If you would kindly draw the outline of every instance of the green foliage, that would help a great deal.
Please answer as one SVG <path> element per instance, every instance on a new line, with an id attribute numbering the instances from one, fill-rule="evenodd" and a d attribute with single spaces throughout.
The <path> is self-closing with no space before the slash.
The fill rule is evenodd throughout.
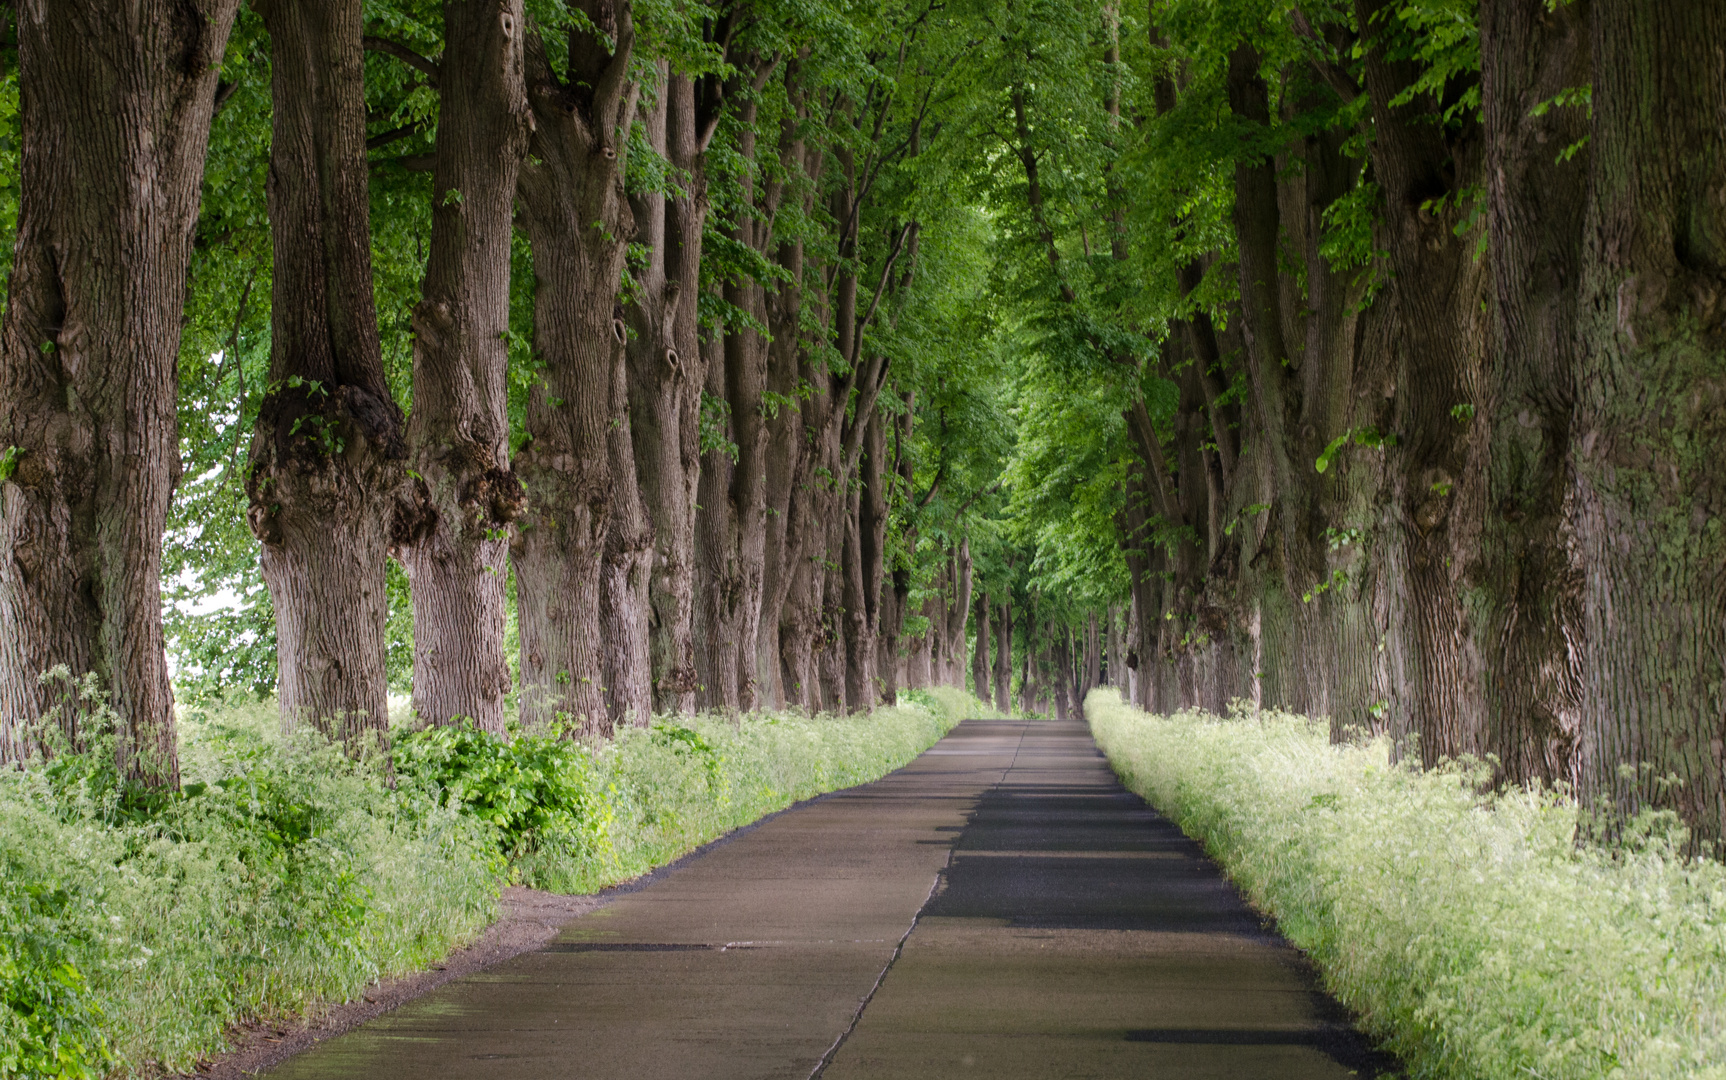
<path id="1" fill-rule="evenodd" d="M 1364 447 L 1377 449 L 1395 443 L 1395 436 L 1382 433 L 1369 425 L 1351 429 L 1338 436 L 1330 442 L 1315 461 L 1316 472 L 1324 473 L 1339 453 L 1351 443 Z"/>
<path id="2" fill-rule="evenodd" d="M 0 48 L 0 281 L 9 279 L 13 259 L 21 193 L 20 178 L 20 149 L 18 57 L 14 35 L 6 34 L 13 42 Z M 4 312 L 8 291 L 0 291 L 0 312 Z"/>
<path id="3" fill-rule="evenodd" d="M 119 774 L 111 719 L 85 695 L 72 701 L 81 746 L 62 744 L 46 767 L 0 774 L 0 981 L 11 1012 L 0 1024 L 34 1023 L 37 1039 L 19 1038 L 20 1054 L 41 1052 L 41 1032 L 52 1032 L 68 1076 L 105 1075 L 110 1059 L 132 1070 L 183 1069 L 222 1044 L 229 1024 L 246 1018 L 294 1015 L 316 1000 L 348 1000 L 374 979 L 427 964 L 476 932 L 495 912 L 497 858 L 490 836 L 454 811 L 385 785 L 371 767 L 351 761 L 312 732 L 284 738 L 273 708 L 253 706 L 183 713 L 183 792 L 143 794 Z M 58 1075 L 52 1071 L 20 1066 L 19 1075 Z"/>
<path id="4" fill-rule="evenodd" d="M 1243 707 L 1227 720 L 1195 711 L 1153 717 L 1124 706 L 1113 691 L 1099 689 L 1086 703 L 1098 741 L 1125 782 L 1203 843 L 1255 905 L 1274 916 L 1284 934 L 1317 962 L 1328 985 L 1418 1077 L 1467 1077 L 1485 1080 L 1714 1077 L 1726 1055 L 1726 865 L 1685 856 L 1683 831 L 1644 816 L 1617 847 L 1578 842 L 1579 806 L 1565 791 L 1517 788 L 1492 792 L 1484 763 L 1464 762 L 1429 772 L 1390 764 L 1384 740 L 1332 746 L 1325 722 Z"/>
<path id="5" fill-rule="evenodd" d="M 715 453 L 722 454 L 735 463 L 739 454 L 739 447 L 730 438 L 730 404 L 725 399 L 703 390 L 701 395 L 698 432 L 700 453 L 704 456 Z"/>
<path id="6" fill-rule="evenodd" d="M 72 904 L 72 896 L 59 883 L 21 880 L 14 866 L 0 860 L 0 1077 L 50 1077 L 68 1080 L 97 1080 L 105 1074 L 113 1056 L 101 1029 L 102 1013 L 91 997 L 85 977 L 71 958 L 66 935 L 85 929 L 65 926 L 64 915 Z"/>
<path id="7" fill-rule="evenodd" d="M 400 733 L 394 742 L 394 761 L 404 782 L 418 783 L 431 798 L 445 801 L 495 829 L 501 854 L 516 857 L 553 841 L 588 845 L 596 854 L 602 850 L 609 822 L 603 812 L 600 793 L 593 789 L 593 753 L 556 729 L 518 734 L 509 742 L 481 731 L 470 722 Z"/>

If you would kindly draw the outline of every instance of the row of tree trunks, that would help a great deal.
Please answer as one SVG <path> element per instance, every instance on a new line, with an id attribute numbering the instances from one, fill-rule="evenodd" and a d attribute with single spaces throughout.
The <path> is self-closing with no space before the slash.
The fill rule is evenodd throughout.
<path id="1" fill-rule="evenodd" d="M 504 650 L 506 553 L 518 582 L 524 720 L 562 719 L 595 734 L 700 702 L 744 709 L 784 701 L 788 674 L 800 704 L 865 710 L 896 695 L 911 576 L 885 559 L 891 490 L 910 487 L 911 396 L 891 416 L 879 409 L 889 362 L 863 345 L 885 290 L 910 284 L 893 267 L 916 227 L 900 230 L 862 311 L 855 272 L 860 208 L 883 160 L 878 146 L 858 172 L 849 153 L 805 147 L 796 115 L 786 119 L 774 176 L 818 176 L 830 155 L 845 169 L 834 201 L 842 259 L 825 269 L 817 320 L 846 361 L 830 371 L 812 359 L 801 303 L 805 272 L 801 242 L 775 242 L 771 214 L 782 180 L 768 181 L 732 238 L 776 259 L 789 281 L 725 283 L 726 299 L 771 328 L 725 333 L 708 364 L 696 331 L 707 146 L 732 85 L 670 71 L 640 119 L 649 144 L 678 171 L 673 190 L 625 194 L 625 132 L 638 117 L 630 5 L 592 0 L 564 41 L 547 43 L 517 0 L 446 3 L 443 54 L 432 60 L 365 35 L 358 1 L 258 0 L 271 41 L 274 114 L 269 193 L 274 259 L 270 377 L 245 469 L 250 518 L 278 621 L 279 693 L 285 716 L 312 723 L 357 751 L 385 738 L 386 557 L 406 567 L 415 607 L 414 709 L 423 723 L 471 722 L 502 735 L 510 669 Z M 175 783 L 173 708 L 158 613 L 161 535 L 176 469 L 174 377 L 187 260 L 220 64 L 238 0 L 191 0 L 176 7 L 145 3 L 117 22 L 73 2 L 21 19 L 24 201 L 0 356 L 8 374 L 0 584 L 0 759 L 26 755 L 25 726 L 54 703 L 35 675 L 56 663 L 98 674 L 130 728 L 126 767 L 138 780 Z M 419 68 L 440 98 L 427 269 L 413 317 L 415 413 L 406 421 L 384 377 L 371 274 L 363 51 L 371 47 Z M 724 494 L 732 516 L 723 560 L 736 571 L 735 608 L 707 639 L 736 646 L 703 680 L 694 648 L 697 593 L 696 541 L 701 388 L 712 381 L 739 453 Z M 511 463 L 506 383 L 512 228 L 525 232 L 534 258 L 536 376 L 525 410 L 526 441 Z M 970 592 L 970 557 L 961 547 L 906 676 L 921 684 L 956 674 Z M 627 307 L 618 288 L 630 240 L 648 252 Z M 739 14 L 730 10 L 704 30 L 725 54 Z M 758 92 L 779 60 L 739 65 Z M 887 103 L 854 108 L 878 139 Z M 819 388 L 806 407 L 765 407 L 796 399 L 801 384 Z"/>
<path id="2" fill-rule="evenodd" d="M 1371 301 L 1319 257 L 1320 213 L 1360 181 L 1334 133 L 1302 136 L 1278 153 L 1244 153 L 1236 163 L 1233 212 L 1240 299 L 1223 333 L 1239 333 L 1250 395 L 1235 443 L 1215 384 L 1231 351 L 1201 314 L 1176 324 L 1160 372 L 1181 386 L 1173 431 L 1157 431 L 1133 408 L 1126 419 L 1138 456 L 1118 525 L 1133 587 L 1129 643 L 1119 665 L 1133 700 L 1150 709 L 1216 701 L 1245 689 L 1257 704 L 1331 715 L 1335 738 L 1380 731 L 1425 763 L 1490 753 L 1504 782 L 1573 781 L 1600 806 L 1671 806 L 1706 840 L 1726 829 L 1725 730 L 1718 707 L 1726 588 L 1706 569 L 1721 562 L 1719 455 L 1724 441 L 1719 335 L 1726 135 L 1718 126 L 1726 66 L 1712 47 L 1725 16 L 1703 5 L 1592 0 L 1560 5 L 1488 0 L 1481 5 L 1480 119 L 1465 103 L 1466 73 L 1438 92 L 1421 89 L 1388 2 L 1357 0 L 1351 27 L 1293 25 L 1319 47 L 1362 56 L 1363 86 L 1319 57 L 1270 74 L 1250 44 L 1228 56 L 1228 102 L 1242 130 L 1271 130 L 1269 74 L 1289 109 L 1362 96 L 1371 121 L 1370 177 L 1383 194 L 1376 244 L 1386 259 Z M 1025 161 L 1031 216 L 1047 240 L 1032 161 Z M 1204 277 L 1202 259 L 1178 274 L 1187 293 Z M 1208 563 L 1194 569 L 1191 535 L 1203 536 Z M 1159 110 L 1174 103 L 1173 80 L 1157 88 Z M 1012 99 L 1023 143 L 1022 96 Z"/>
<path id="3" fill-rule="evenodd" d="M 649 191 L 632 196 L 631 205 L 637 228 L 636 242 L 647 250 L 646 264 L 636 273 L 639 288 L 626 313 L 631 335 L 626 347 L 630 415 L 637 476 L 654 534 L 648 596 L 653 708 L 659 712 L 690 712 L 694 707 L 698 682 L 692 637 L 695 603 L 695 512 L 700 471 L 699 422 L 706 363 L 698 341 L 699 276 L 703 234 L 708 210 L 705 152 L 718 120 L 717 109 L 723 98 L 716 80 L 704 80 L 700 88 L 689 76 L 669 70 L 662 92 L 643 118 L 647 142 L 683 175 L 682 186 L 673 192 Z"/>

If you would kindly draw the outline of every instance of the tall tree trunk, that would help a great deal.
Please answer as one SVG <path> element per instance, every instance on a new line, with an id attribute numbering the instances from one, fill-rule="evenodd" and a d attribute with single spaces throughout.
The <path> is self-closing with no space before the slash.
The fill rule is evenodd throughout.
<path id="1" fill-rule="evenodd" d="M 521 646 L 522 716 L 530 724 L 564 717 L 591 732 L 609 727 L 601 635 L 602 571 L 615 499 L 611 433 L 626 422 L 613 389 L 627 334 L 616 299 L 634 219 L 623 190 L 625 126 L 633 116 L 636 88 L 627 74 L 634 40 L 629 5 L 593 0 L 582 8 L 594 32 L 570 30 L 568 83 L 557 76 L 536 33 L 526 43 L 526 76 L 534 119 L 532 156 L 519 175 L 519 198 L 536 276 L 534 347 L 544 366 L 529 395 L 524 421 L 528 437 L 515 462 L 529 498 L 511 549 L 516 573 Z"/>
<path id="2" fill-rule="evenodd" d="M 1116 525 L 1128 569 L 1132 599 L 1127 666 L 1133 674 L 1130 696 L 1135 704 L 1148 711 L 1154 710 L 1152 691 L 1155 685 L 1153 669 L 1157 662 L 1156 641 L 1162 611 L 1157 588 L 1159 581 L 1155 576 L 1157 551 L 1153 546 L 1150 527 L 1151 497 L 1145 467 L 1141 460 L 1129 470 L 1123 508 L 1117 515 Z"/>
<path id="3" fill-rule="evenodd" d="M 796 577 L 796 562 L 801 555 L 801 531 L 792 529 L 793 514 L 807 515 L 807 493 L 800 493 L 810 449 L 805 440 L 804 400 L 798 395 L 800 366 L 805 343 L 799 331 L 802 308 L 803 245 L 800 241 L 780 245 L 777 260 L 790 277 L 766 297 L 767 324 L 773 336 L 768 348 L 766 387 L 776 405 L 766 414 L 764 554 L 762 596 L 756 672 L 761 703 L 772 709 L 802 698 L 786 686 L 783 666 L 786 602 Z"/>
<path id="4" fill-rule="evenodd" d="M 914 524 L 900 531 L 897 546 L 904 556 L 887 561 L 889 512 L 888 481 L 883 475 L 878 498 L 874 503 L 872 535 L 883 566 L 880 588 L 880 612 L 877 622 L 877 656 L 882 688 L 881 697 L 889 705 L 896 705 L 901 669 L 909 679 L 909 657 L 902 657 L 900 645 L 911 592 L 912 574 L 908 558 L 918 542 Z M 891 484 L 901 492 L 911 492 L 914 482 L 914 465 L 911 448 L 915 409 L 915 393 L 907 392 L 902 395 L 903 410 L 894 421 Z"/>
<path id="5" fill-rule="evenodd" d="M 872 712 L 875 697 L 874 678 L 875 659 L 874 640 L 869 623 L 869 607 L 861 506 L 864 500 L 862 490 L 850 493 L 840 562 L 843 587 L 844 676 L 847 709 L 855 714 Z"/>
<path id="6" fill-rule="evenodd" d="M 30 750 L 27 728 L 50 707 L 56 692 L 37 678 L 55 665 L 98 675 L 123 728 L 126 773 L 150 785 L 174 786 L 179 780 L 173 706 L 161 621 L 160 572 L 162 534 L 178 464 L 175 381 L 186 281 L 216 83 L 238 0 L 147 0 L 120 8 L 94 0 L 23 5 L 18 27 L 20 116 L 19 205 L 13 268 L 0 336 L 0 647 L 0 762 L 17 761 Z"/>
<path id="7" fill-rule="evenodd" d="M 697 680 L 692 633 L 695 599 L 695 517 L 700 470 L 699 433 L 701 393 L 707 374 L 698 339 L 699 270 L 707 211 L 705 150 L 716 120 L 712 106 L 703 107 L 691 77 L 672 71 L 655 106 L 643 118 L 647 140 L 683 177 L 675 192 L 643 192 L 632 197 L 632 213 L 639 227 L 638 240 L 648 252 L 647 264 L 637 272 L 638 291 L 626 314 L 632 331 L 627 350 L 630 425 L 641 496 L 655 536 L 649 590 L 649 632 L 654 709 L 685 714 L 694 710 Z"/>
<path id="8" fill-rule="evenodd" d="M 504 734 L 504 700 L 512 686 L 504 649 L 507 530 L 524 505 L 522 487 L 509 468 L 507 387 L 510 266 L 516 177 L 527 148 L 529 115 L 523 72 L 524 13 L 521 0 L 469 3 L 449 1 L 444 4 L 445 46 L 438 68 L 439 106 L 430 244 L 421 299 L 414 312 L 414 408 L 407 427 L 411 461 L 417 473 L 418 512 L 398 530 L 396 552 L 410 579 L 414 609 L 413 707 L 422 723 L 444 724 L 465 716 L 492 735 Z"/>
<path id="9" fill-rule="evenodd" d="M 831 535 L 822 560 L 824 564 L 821 611 L 821 636 L 816 658 L 820 685 L 820 698 L 823 709 L 835 714 L 848 712 L 846 673 L 845 569 L 842 560 L 843 533 L 850 515 L 847 511 L 847 501 L 841 497 L 835 526 L 838 536 Z"/>
<path id="10" fill-rule="evenodd" d="M 923 634 L 909 638 L 907 644 L 906 688 L 923 689 L 936 684 L 939 678 L 938 667 L 941 648 L 941 640 L 938 628 L 939 621 L 944 621 L 945 612 L 940 591 L 926 597 L 919 613 L 926 620 L 928 628 Z M 933 585 L 941 586 L 938 579 Z"/>
<path id="11" fill-rule="evenodd" d="M 742 601 L 743 584 L 739 558 L 737 507 L 732 495 L 736 484 L 736 461 L 727 446 L 710 448 L 704 455 L 699 483 L 696 528 L 696 667 L 698 678 L 696 701 L 700 708 L 735 712 L 739 707 L 740 644 L 737 637 L 738 612 Z M 726 335 L 716 329 L 702 347 L 706 355 L 706 393 L 710 401 L 725 401 L 726 371 Z M 728 422 L 726 432 L 728 443 L 732 430 Z"/>
<path id="12" fill-rule="evenodd" d="M 1127 614 L 1125 652 L 1124 664 L 1126 668 L 1123 693 L 1127 701 L 1135 706 L 1140 704 L 1140 685 L 1142 677 L 1138 652 L 1140 618 L 1138 612 L 1138 601 L 1135 595 L 1131 600 Z"/>
<path id="13" fill-rule="evenodd" d="M 1102 643 L 1097 612 L 1093 609 L 1087 611 L 1085 637 L 1085 665 L 1084 680 L 1085 694 L 1088 695 L 1089 690 L 1100 684 L 1102 672 Z"/>
<path id="14" fill-rule="evenodd" d="M 1037 612 L 1036 595 L 1032 595 L 1032 601 L 1025 611 L 1025 665 L 1018 676 L 1018 706 L 1025 716 L 1035 716 L 1039 711 L 1037 707 Z"/>
<path id="15" fill-rule="evenodd" d="M 942 658 L 942 679 L 945 685 L 963 688 L 964 682 L 962 659 L 966 640 L 966 625 L 971 611 L 973 588 L 973 566 L 967 537 L 962 538 L 953 556 L 953 595 L 945 614 L 946 624 L 945 637 L 946 649 Z"/>
<path id="16" fill-rule="evenodd" d="M 274 253 L 269 392 L 261 405 L 246 472 L 250 527 L 262 543 L 261 566 L 276 611 L 279 698 L 284 720 L 307 720 L 358 752 L 363 742 L 383 740 L 387 725 L 385 574 L 392 530 L 407 529 L 415 516 L 411 506 L 395 521 L 395 507 L 404 480 L 402 416 L 384 378 L 372 285 L 360 0 L 268 0 L 259 7 L 270 36 L 274 116 L 268 197 Z"/>
<path id="17" fill-rule="evenodd" d="M 991 696 L 989 648 L 991 604 L 987 592 L 978 594 L 975 605 L 977 613 L 975 639 L 972 657 L 972 692 L 980 700 L 987 704 Z"/>
<path id="18" fill-rule="evenodd" d="M 1116 678 L 1118 671 L 1118 644 L 1116 630 L 1116 609 L 1112 604 L 1103 609 L 1100 628 L 1101 640 L 1101 662 L 1100 685 L 1118 685 Z"/>
<path id="19" fill-rule="evenodd" d="M 1054 627 L 1054 641 L 1051 651 L 1052 670 L 1051 677 L 1056 720 L 1066 721 L 1071 714 L 1070 684 L 1071 652 L 1068 643 L 1069 634 L 1065 626 Z"/>
<path id="20" fill-rule="evenodd" d="M 1352 186 L 1358 167 L 1341 153 L 1342 132 L 1305 137 L 1289 149 L 1299 168 L 1266 156 L 1236 162 L 1234 222 L 1240 246 L 1241 326 L 1250 360 L 1247 367 L 1254 405 L 1264 431 L 1263 454 L 1272 479 L 1276 554 L 1280 589 L 1300 602 L 1287 608 L 1294 625 L 1276 703 L 1281 707 L 1316 714 L 1365 713 L 1360 688 L 1336 695 L 1341 645 L 1331 630 L 1344 620 L 1331 617 L 1343 594 L 1334 592 L 1325 531 L 1336 519 L 1342 485 L 1337 472 L 1325 477 L 1314 464 L 1334 438 L 1348 439 L 1354 319 L 1346 277 L 1332 271 L 1320 248 L 1323 212 Z M 1229 97 L 1233 114 L 1262 131 L 1270 126 L 1268 90 L 1260 73 L 1261 56 L 1250 44 L 1237 45 L 1229 58 Z M 1296 295 L 1297 280 L 1280 269 L 1286 251 L 1304 263 L 1304 296 Z"/>
<path id="21" fill-rule="evenodd" d="M 723 672 L 698 663 L 698 671 L 712 707 L 749 710 L 757 707 L 757 648 L 766 555 L 766 472 L 767 430 L 763 404 L 768 362 L 768 341 L 750 324 L 728 327 L 722 335 L 722 364 L 708 373 L 708 395 L 726 403 L 728 434 L 736 456 L 700 487 L 699 513 L 718 516 L 712 528 L 697 528 L 708 546 L 698 564 L 697 587 L 702 596 L 703 636 L 714 640 L 697 657 L 729 668 Z M 772 245 L 773 219 L 784 184 L 775 178 L 757 187 L 752 173 L 746 171 L 741 181 L 738 217 L 725 228 L 730 241 L 764 255 Z M 759 325 L 767 316 L 762 283 L 739 275 L 722 283 L 723 300 Z M 754 101 L 742 106 L 736 152 L 743 161 L 755 160 Z"/>
<path id="22" fill-rule="evenodd" d="M 1726 6 L 1669 0 L 1594 0 L 1592 168 L 1580 307 L 1580 365 L 1574 449 L 1577 476 L 1576 519 L 1584 573 L 1583 667 L 1589 674 L 1582 705 L 1584 793 L 1630 812 L 1645 804 L 1675 807 L 1701 841 L 1719 841 L 1726 823 L 1726 720 L 1721 673 L 1726 669 L 1726 546 L 1726 468 L 1726 350 L 1720 334 L 1726 265 L 1726 133 L 1720 121 L 1726 106 Z"/>
<path id="23" fill-rule="evenodd" d="M 1011 603 L 1005 598 L 999 608 L 999 618 L 995 635 L 996 656 L 993 668 L 994 692 L 994 701 L 997 709 L 1007 715 L 1011 710 L 1010 687 L 1012 638 L 1013 624 Z"/>
<path id="24" fill-rule="evenodd" d="M 799 437 L 804 448 L 792 473 L 791 493 L 786 516 L 785 563 L 790 580 L 781 612 L 779 632 L 783 687 L 786 697 L 813 713 L 822 706 L 818 660 L 825 634 L 824 628 L 829 534 L 837 511 L 831 479 L 839 458 L 838 429 L 831 421 L 832 403 L 828 379 L 807 349 L 799 357 L 800 378 L 813 389 L 802 405 Z"/>
<path id="25" fill-rule="evenodd" d="M 848 645 L 847 664 L 847 694 L 852 712 L 870 712 L 880 691 L 876 679 L 878 644 L 885 584 L 885 547 L 888 502 L 885 486 L 891 473 L 887 470 L 885 424 L 872 402 L 868 416 L 859 415 L 855 422 L 863 425 L 858 487 L 854 497 L 856 508 L 846 539 Z"/>
<path id="26" fill-rule="evenodd" d="M 768 344 L 759 332 L 747 327 L 726 335 L 725 350 L 726 384 L 730 417 L 739 454 L 728 495 L 734 506 L 739 590 L 735 620 L 738 705 L 746 711 L 759 707 L 759 685 L 756 672 L 756 655 L 762 608 L 766 545 L 766 429 L 762 395 L 766 385 Z M 760 320 L 764 317 L 763 288 L 757 283 L 727 285 L 727 300 Z M 766 246 L 766 238 L 756 237 L 758 249 Z M 756 221 L 754 232 L 769 226 Z"/>
<path id="27" fill-rule="evenodd" d="M 1422 93 L 1403 105 L 1390 104 L 1418 77 L 1414 61 L 1390 59 L 1382 37 L 1395 19 L 1390 0 L 1356 0 L 1357 23 L 1366 39 L 1365 75 L 1373 119 L 1372 167 L 1385 195 L 1384 240 L 1395 276 L 1403 368 L 1395 383 L 1392 426 L 1397 442 L 1389 451 L 1390 518 L 1384 543 L 1392 597 L 1386 647 L 1392 654 L 1392 732 L 1417 739 L 1423 763 L 1484 751 L 1485 729 L 1481 658 L 1464 600 L 1479 572 L 1481 524 L 1484 520 L 1486 423 L 1473 417 L 1484 397 L 1484 268 L 1473 260 L 1474 229 L 1456 230 L 1469 210 L 1460 204 L 1483 171 L 1478 127 L 1466 111 L 1451 129 L 1442 121 L 1443 104 Z"/>
<path id="28" fill-rule="evenodd" d="M 1578 297 L 1590 151 L 1564 159 L 1589 133 L 1588 115 L 1580 106 L 1536 108 L 1590 81 L 1589 0 L 1552 8 L 1526 0 L 1487 0 L 1481 5 L 1483 81 L 1494 313 L 1494 355 L 1482 409 L 1491 437 L 1483 579 L 1482 650 L 1486 665 L 1487 751 L 1497 757 L 1505 781 L 1576 781 L 1575 753 L 1581 716 L 1581 575 L 1570 558 L 1566 500 L 1571 496 L 1570 429 L 1575 401 Z"/>
<path id="29" fill-rule="evenodd" d="M 610 409 L 614 419 L 607 436 L 612 501 L 601 572 L 601 602 L 602 692 L 606 699 L 608 733 L 619 725 L 647 727 L 653 713 L 650 585 L 656 538 L 639 485 L 629 404 L 626 342 L 615 342 Z"/>

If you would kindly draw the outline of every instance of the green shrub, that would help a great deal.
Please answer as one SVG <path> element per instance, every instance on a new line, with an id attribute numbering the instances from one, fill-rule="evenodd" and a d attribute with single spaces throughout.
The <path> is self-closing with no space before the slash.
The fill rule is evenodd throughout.
<path id="1" fill-rule="evenodd" d="M 1112 691 L 1097 691 L 1086 704 L 1097 740 L 1125 782 L 1206 845 L 1242 889 L 1319 965 L 1330 988 L 1419 1076 L 1538 1079 L 1726 1077 L 1726 865 L 1684 857 L 1682 833 L 1644 820 L 1635 843 L 1606 848 L 1578 842 L 1578 806 L 1560 793 L 1537 790 L 1485 791 L 1483 768 L 1462 764 L 1428 773 L 1390 765 L 1384 742 L 1332 747 L 1324 724 L 1276 713 L 1222 719 L 1193 711 L 1156 718 L 1126 707 Z"/>
<path id="2" fill-rule="evenodd" d="M 101 1011 L 92 1001 L 84 977 L 68 954 L 66 938 L 79 928 L 65 925 L 61 917 L 72 904 L 67 889 L 48 883 L 19 881 L 12 865 L 0 864 L 0 1077 L 57 1077 L 73 1080 L 102 1077 L 112 1057 L 100 1027 Z"/>
<path id="3" fill-rule="evenodd" d="M 117 775 L 109 719 L 97 708 L 81 718 L 87 736 L 83 750 L 68 748 L 45 767 L 0 774 L 0 864 L 7 887 L 0 895 L 0 978 L 9 1007 L 0 1041 L 0 1063 L 41 1056 L 45 1030 L 67 1076 L 101 1075 L 110 1059 L 132 1070 L 184 1069 L 223 1044 L 227 1027 L 237 1019 L 296 1015 L 318 1000 L 348 1000 L 378 977 L 418 969 L 473 935 L 495 916 L 499 861 L 491 835 L 453 809 L 387 787 L 369 767 L 352 762 L 314 736 L 281 739 L 270 709 L 183 717 L 188 782 L 179 796 L 141 796 Z M 38 1061 L 12 1066 L 19 1075 L 59 1075 Z"/>
<path id="4" fill-rule="evenodd" d="M 552 842 L 603 860 L 609 820 L 594 782 L 593 752 L 555 730 L 517 735 L 508 741 L 488 735 L 469 723 L 398 733 L 394 745 L 394 762 L 403 783 L 416 783 L 430 799 L 445 800 L 496 831 L 501 855 L 514 858 Z"/>

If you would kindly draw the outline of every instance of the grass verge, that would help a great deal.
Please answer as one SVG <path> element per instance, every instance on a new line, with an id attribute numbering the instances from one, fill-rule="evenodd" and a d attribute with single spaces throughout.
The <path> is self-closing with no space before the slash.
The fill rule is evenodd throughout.
<path id="1" fill-rule="evenodd" d="M 1682 837 L 1669 818 L 1651 815 L 1635 823 L 1630 841 L 1610 849 L 1579 842 L 1576 803 L 1555 791 L 1484 791 L 1485 770 L 1465 763 L 1428 773 L 1390 765 L 1384 742 L 1333 747 L 1323 724 L 1277 712 L 1222 718 L 1194 711 L 1154 717 L 1124 705 L 1113 690 L 1098 690 L 1085 706 L 1097 741 L 1124 782 L 1205 845 L 1238 884 L 1322 970 L 1327 984 L 1418 1077 L 1563 1080 L 1726 1077 L 1726 865 L 1682 855 Z"/>
<path id="2" fill-rule="evenodd" d="M 524 736 L 507 745 L 479 736 L 465 740 L 398 733 L 394 787 L 310 735 L 284 738 L 269 703 L 190 712 L 182 718 L 183 793 L 149 798 L 117 782 L 110 740 L 29 770 L 0 772 L 0 1076 L 89 1078 L 182 1072 L 223 1046 L 230 1026 L 252 1019 L 296 1016 L 324 1002 L 353 1000 L 370 982 L 423 968 L 476 936 L 496 917 L 498 889 L 512 881 L 565 892 L 587 892 L 628 879 L 800 799 L 878 778 L 920 753 L 978 707 L 966 694 L 940 689 L 864 718 L 767 714 L 662 721 L 597 747 L 548 736 Z"/>

